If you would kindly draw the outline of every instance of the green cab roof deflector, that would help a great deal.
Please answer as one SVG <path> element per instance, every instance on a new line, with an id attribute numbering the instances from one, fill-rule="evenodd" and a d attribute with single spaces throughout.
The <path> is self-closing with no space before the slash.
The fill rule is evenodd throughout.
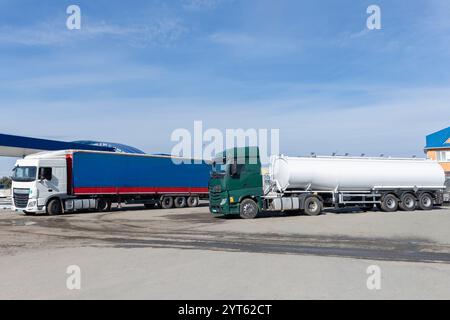
<path id="1" fill-rule="evenodd" d="M 257 147 L 243 147 L 239 148 L 236 148 L 228 149 L 216 155 L 216 159 L 233 158 L 231 157 L 237 158 L 235 157 L 242 158 L 258 158 L 258 160 L 260 155 L 259 152 L 259 148 Z"/>

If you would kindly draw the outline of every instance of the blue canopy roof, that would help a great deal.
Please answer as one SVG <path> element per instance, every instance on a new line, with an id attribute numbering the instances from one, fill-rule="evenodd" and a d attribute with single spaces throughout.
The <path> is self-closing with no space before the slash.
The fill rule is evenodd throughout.
<path id="1" fill-rule="evenodd" d="M 75 141 L 74 143 L 92 146 L 97 146 L 110 148 L 114 150 L 116 152 L 128 153 L 139 154 L 146 154 L 143 151 L 133 147 L 126 145 L 118 143 L 105 142 L 93 141 Z"/>
<path id="2" fill-rule="evenodd" d="M 109 152 L 114 152 L 116 149 L 106 146 L 99 146 L 75 143 L 71 142 L 56 141 L 52 140 L 17 136 L 14 135 L 0 134 L 0 156 L 15 157 L 22 157 L 31 154 L 43 151 L 51 151 L 75 149 L 78 150 L 104 151 Z"/>
<path id="3" fill-rule="evenodd" d="M 450 148 L 450 127 L 448 127 L 444 129 L 429 135 L 426 138 L 426 145 L 425 150 L 433 149 L 446 148 Z"/>

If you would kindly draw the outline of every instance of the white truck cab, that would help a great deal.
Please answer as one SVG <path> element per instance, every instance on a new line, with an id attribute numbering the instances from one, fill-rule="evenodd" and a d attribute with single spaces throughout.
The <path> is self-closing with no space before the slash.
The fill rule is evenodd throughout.
<path id="1" fill-rule="evenodd" d="M 65 152 L 45 152 L 28 156 L 17 161 L 13 170 L 12 181 L 12 210 L 27 213 L 47 213 L 46 207 L 51 199 L 55 197 L 62 199 L 67 198 L 67 170 Z"/>

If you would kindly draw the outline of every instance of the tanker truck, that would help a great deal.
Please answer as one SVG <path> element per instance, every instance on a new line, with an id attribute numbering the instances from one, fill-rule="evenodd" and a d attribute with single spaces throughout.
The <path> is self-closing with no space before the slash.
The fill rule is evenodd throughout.
<path id="1" fill-rule="evenodd" d="M 247 147 L 227 150 L 217 155 L 214 159 L 209 183 L 210 211 L 213 215 L 238 215 L 245 219 L 254 219 L 260 212 L 267 211 L 286 212 L 290 211 L 304 213 L 311 216 L 319 215 L 326 208 L 340 208 L 357 207 L 367 211 L 376 208 L 386 212 L 420 210 L 430 210 L 435 206 L 442 206 L 445 177 L 443 169 L 436 161 L 425 159 L 355 157 L 303 157 L 271 156 L 269 168 L 264 174 L 258 148 Z"/>

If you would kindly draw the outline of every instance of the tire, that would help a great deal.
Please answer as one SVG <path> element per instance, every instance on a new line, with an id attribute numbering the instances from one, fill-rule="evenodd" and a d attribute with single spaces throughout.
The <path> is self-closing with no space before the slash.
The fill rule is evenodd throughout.
<path id="1" fill-rule="evenodd" d="M 422 193 L 424 194 L 420 195 L 418 202 L 418 205 L 421 210 L 432 210 L 434 201 L 432 196 L 428 193 Z"/>
<path id="2" fill-rule="evenodd" d="M 417 205 L 417 200 L 414 195 L 410 193 L 406 193 L 401 196 L 399 206 L 401 210 L 406 211 L 413 211 L 416 209 Z"/>
<path id="3" fill-rule="evenodd" d="M 186 198 L 184 197 L 176 197 L 174 201 L 174 204 L 176 208 L 182 208 L 186 207 Z"/>
<path id="4" fill-rule="evenodd" d="M 191 196 L 187 198 L 187 206 L 190 207 L 198 207 L 199 203 L 199 197 L 195 196 Z"/>
<path id="5" fill-rule="evenodd" d="M 323 207 L 323 205 L 320 199 L 316 197 L 313 196 L 306 199 L 304 205 L 305 209 L 304 210 L 307 215 L 312 216 L 317 216 L 321 214 Z"/>
<path id="6" fill-rule="evenodd" d="M 161 205 L 162 209 L 168 209 L 173 208 L 174 204 L 174 201 L 173 197 L 168 196 L 164 196 L 161 200 Z"/>
<path id="7" fill-rule="evenodd" d="M 387 194 L 383 199 L 381 203 L 381 210 L 385 212 L 394 212 L 398 210 L 399 205 L 399 201 L 395 195 L 391 194 Z"/>
<path id="8" fill-rule="evenodd" d="M 243 219 L 252 219 L 256 218 L 259 212 L 259 209 L 256 203 L 256 202 L 251 199 L 246 199 L 241 202 L 240 207 L 240 217 Z"/>
<path id="9" fill-rule="evenodd" d="M 61 201 L 58 199 L 53 199 L 52 201 L 51 199 L 47 206 L 46 210 L 48 215 L 53 216 L 62 214 L 62 210 Z"/>
<path id="10" fill-rule="evenodd" d="M 107 199 L 99 198 L 97 206 L 98 212 L 109 212 L 111 209 L 111 201 Z"/>

